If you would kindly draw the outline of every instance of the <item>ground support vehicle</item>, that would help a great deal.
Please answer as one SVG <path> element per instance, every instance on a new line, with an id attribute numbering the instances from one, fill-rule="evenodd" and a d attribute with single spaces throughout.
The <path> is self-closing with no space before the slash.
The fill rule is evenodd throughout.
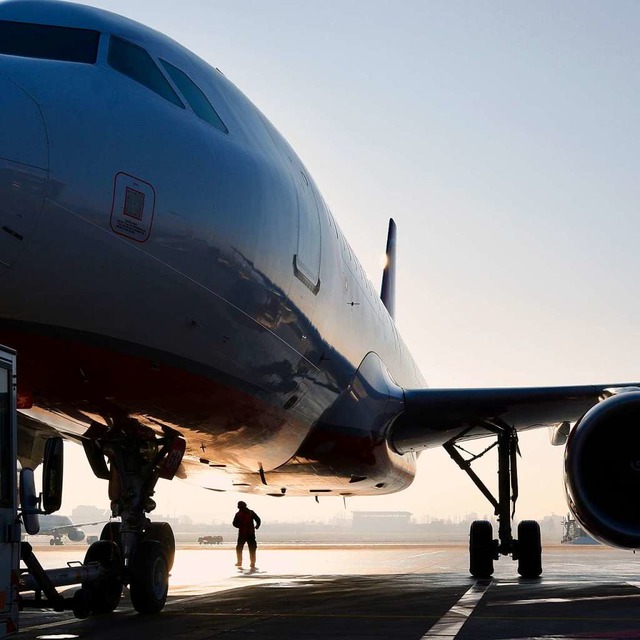
<path id="1" fill-rule="evenodd" d="M 120 551 L 114 542 L 103 540 L 93 544 L 88 550 L 83 563 L 73 563 L 64 568 L 45 570 L 36 557 L 30 544 L 21 540 L 22 529 L 31 536 L 39 531 L 38 514 L 52 513 L 60 508 L 62 492 L 63 447 L 61 438 L 50 438 L 46 444 L 43 465 L 43 491 L 41 495 L 36 494 L 33 469 L 21 469 L 18 476 L 17 447 L 17 416 L 16 405 L 17 383 L 16 355 L 13 350 L 0 346 L 0 639 L 16 634 L 19 627 L 19 611 L 26 607 L 50 607 L 57 611 L 72 610 L 79 617 L 113 610 L 119 601 L 122 589 Z M 70 597 L 65 597 L 55 587 L 78 584 L 82 586 Z M 18 478 L 20 479 L 20 496 L 18 496 Z"/>

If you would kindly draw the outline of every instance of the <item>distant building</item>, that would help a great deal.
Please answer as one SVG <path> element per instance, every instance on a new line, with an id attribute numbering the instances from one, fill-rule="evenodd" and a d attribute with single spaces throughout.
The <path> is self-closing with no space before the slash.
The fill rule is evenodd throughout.
<path id="1" fill-rule="evenodd" d="M 71 518 L 74 523 L 82 523 L 104 521 L 109 520 L 111 514 L 110 511 L 103 508 L 99 508 L 92 505 L 79 505 L 74 508 L 71 513 Z"/>
<path id="2" fill-rule="evenodd" d="M 353 518 L 352 525 L 354 530 L 374 532 L 379 531 L 397 531 L 406 530 L 413 525 L 411 520 L 413 515 L 411 512 L 403 511 L 352 511 Z"/>

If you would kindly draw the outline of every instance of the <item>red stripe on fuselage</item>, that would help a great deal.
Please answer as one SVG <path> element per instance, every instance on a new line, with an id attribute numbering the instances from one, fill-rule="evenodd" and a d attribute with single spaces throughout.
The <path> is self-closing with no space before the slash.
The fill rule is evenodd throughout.
<path id="1" fill-rule="evenodd" d="M 188 438 L 188 453 L 201 458 L 204 450 L 212 462 L 257 471 L 261 463 L 265 470 L 281 464 L 293 456 L 309 428 L 299 423 L 293 424 L 284 409 L 271 406 L 263 399 L 224 380 L 222 375 L 211 377 L 167 364 L 158 358 L 134 355 L 64 337 L 1 329 L 0 342 L 15 349 L 18 354 L 18 394 L 32 400 L 35 407 L 53 410 L 74 420 L 82 420 L 84 415 L 94 414 L 102 417 L 106 423 L 131 418 L 157 429 L 164 424 L 183 432 Z"/>

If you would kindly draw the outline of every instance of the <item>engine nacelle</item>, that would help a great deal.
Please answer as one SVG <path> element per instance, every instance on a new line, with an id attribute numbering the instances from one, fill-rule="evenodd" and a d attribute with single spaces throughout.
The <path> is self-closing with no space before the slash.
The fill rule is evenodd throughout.
<path id="1" fill-rule="evenodd" d="M 565 486 L 570 507 L 579 523 L 596 538 L 609 545 L 625 548 L 640 548 L 640 391 L 630 391 L 618 394 L 598 404 L 588 411 L 571 432 L 565 451 Z"/>
<path id="2" fill-rule="evenodd" d="M 68 538 L 73 542 L 79 542 L 85 539 L 85 534 L 83 530 L 77 529 L 70 529 L 67 533 Z"/>

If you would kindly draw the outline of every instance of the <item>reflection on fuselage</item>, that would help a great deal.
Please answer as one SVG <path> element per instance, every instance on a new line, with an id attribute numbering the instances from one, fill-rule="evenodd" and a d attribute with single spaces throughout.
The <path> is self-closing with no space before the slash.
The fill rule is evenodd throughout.
<path id="1" fill-rule="evenodd" d="M 165 36 L 123 18 L 91 8 L 35 0 L 29 3 L 9 2 L 0 6 L 0 23 L 10 32 L 12 23 L 53 26 L 39 42 L 24 37 L 16 50 L 0 50 L 0 71 L 16 97 L 11 113 L 25 103 L 43 123 L 47 153 L 29 161 L 46 179 L 46 187 L 35 187 L 36 207 L 32 190 L 14 186 L 22 157 L 10 145 L 0 151 L 11 162 L 1 175 L 0 190 L 18 203 L 1 209 L 2 223 L 15 233 L 2 235 L 7 267 L 0 280 L 0 294 L 6 302 L 0 320 L 0 341 L 19 350 L 24 416 L 77 437 L 131 419 L 150 429 L 173 428 L 186 435 L 188 449 L 179 475 L 215 488 L 215 474 L 223 470 L 244 490 L 308 495 L 310 490 L 345 493 L 384 493 L 405 486 L 413 476 L 414 455 L 399 456 L 390 450 L 383 435 L 387 425 L 339 414 L 340 402 L 368 353 L 376 356 L 400 386 L 420 386 L 424 383 L 387 312 L 298 157 L 265 117 L 219 72 Z M 83 54 L 71 54 L 61 45 L 71 29 L 82 42 Z M 16 117 L 16 132 L 28 126 Z"/>

